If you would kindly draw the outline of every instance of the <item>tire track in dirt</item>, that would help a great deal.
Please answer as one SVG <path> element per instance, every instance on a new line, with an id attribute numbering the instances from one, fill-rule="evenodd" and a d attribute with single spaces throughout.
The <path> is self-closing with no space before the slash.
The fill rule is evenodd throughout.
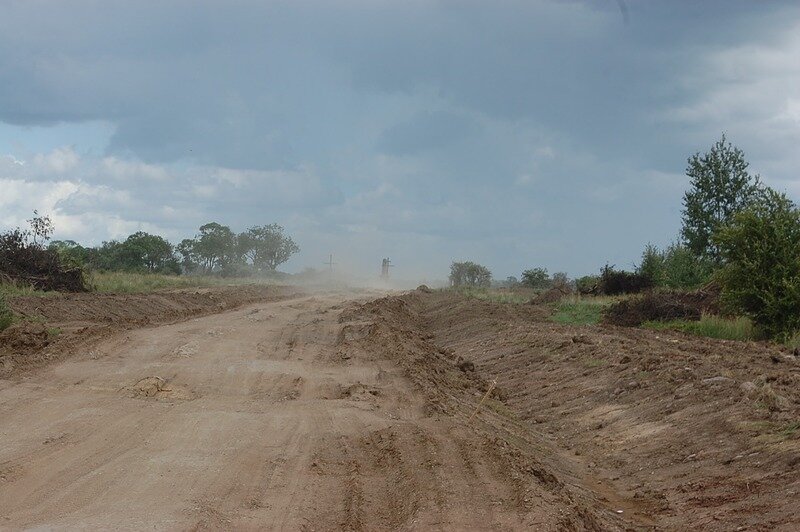
<path id="1" fill-rule="evenodd" d="M 471 426 L 466 421 L 488 385 L 479 375 L 459 369 L 458 360 L 419 332 L 416 317 L 393 298 L 374 301 L 364 294 L 332 293 L 257 304 L 180 323 L 127 331 L 16 382 L 2 381 L 0 395 L 0 528 L 228 529 L 345 530 L 445 529 L 622 529 L 621 519 L 600 506 L 592 495 L 559 480 L 538 459 L 530 434 L 499 413 L 499 398 L 491 397 L 492 409 Z"/>

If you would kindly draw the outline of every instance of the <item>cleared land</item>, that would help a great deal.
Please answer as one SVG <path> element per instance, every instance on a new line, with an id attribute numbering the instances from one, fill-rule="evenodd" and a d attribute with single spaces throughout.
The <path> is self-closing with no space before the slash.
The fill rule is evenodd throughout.
<path id="1" fill-rule="evenodd" d="M 90 295 L 11 299 L 14 309 L 30 319 L 2 334 L 0 352 L 0 527 L 211 529 L 502 529 L 571 530 L 678 529 L 796 529 L 800 524 L 796 503 L 800 485 L 800 364 L 790 352 L 760 344 L 707 340 L 671 332 L 552 324 L 548 307 L 482 302 L 449 293 L 415 293 L 385 297 L 370 292 L 302 294 L 289 288 L 242 287 L 130 296 Z M 498 382 L 473 421 L 469 419 L 494 378 Z M 47 341 L 25 344 L 22 339 L 44 327 Z"/>

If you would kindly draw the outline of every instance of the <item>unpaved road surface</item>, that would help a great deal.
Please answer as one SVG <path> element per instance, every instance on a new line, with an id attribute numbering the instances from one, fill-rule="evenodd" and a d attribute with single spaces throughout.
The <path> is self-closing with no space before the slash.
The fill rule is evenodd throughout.
<path id="1" fill-rule="evenodd" d="M 534 456 L 535 447 L 514 424 L 485 418 L 475 425 L 466 423 L 487 383 L 459 369 L 423 339 L 372 318 L 364 295 L 328 294 L 260 303 L 179 323 L 120 332 L 86 347 L 85 351 L 19 379 L 0 381 L 0 528 L 138 529 L 550 529 L 621 528 L 619 517 L 589 494 L 554 477 Z"/>
<path id="2" fill-rule="evenodd" d="M 66 296 L 57 300 L 24 298 L 12 302 L 17 313 L 31 318 L 0 334 L 0 529 L 326 530 L 800 530 L 800 357 L 781 346 L 702 339 L 676 333 L 616 327 L 557 325 L 548 320 L 553 308 L 546 305 L 507 305 L 465 298 L 454 293 L 419 290 L 399 295 L 333 292 L 309 295 L 285 286 L 123 296 Z"/>

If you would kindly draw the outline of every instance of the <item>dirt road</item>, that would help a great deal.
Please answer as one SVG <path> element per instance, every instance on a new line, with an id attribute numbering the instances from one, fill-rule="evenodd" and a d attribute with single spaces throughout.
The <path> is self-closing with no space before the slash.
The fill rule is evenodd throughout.
<path id="1" fill-rule="evenodd" d="M 404 331 L 386 331 L 351 309 L 367 296 L 331 294 L 256 304 L 176 324 L 125 331 L 109 337 L 82 354 L 54 364 L 20 380 L 0 380 L 0 528 L 169 529 L 509 529 L 616 528 L 618 523 L 610 509 L 595 510 L 590 497 L 566 486 L 523 453 L 526 443 L 509 444 L 514 427 L 476 428 L 465 423 L 483 388 L 450 363 L 412 368 L 420 359 L 406 356 L 425 341 L 402 336 Z M 459 385 L 459 390 L 425 388 L 430 375 Z M 437 394 L 449 397 L 450 408 L 431 398 Z M 390 342 L 402 347 L 402 356 L 386 350 Z"/>

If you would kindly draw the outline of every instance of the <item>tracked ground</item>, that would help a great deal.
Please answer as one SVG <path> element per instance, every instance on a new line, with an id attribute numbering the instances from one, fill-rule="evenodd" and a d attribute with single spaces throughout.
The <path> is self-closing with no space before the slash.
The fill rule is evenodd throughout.
<path id="1" fill-rule="evenodd" d="M 372 295 L 325 294 L 260 303 L 183 322 L 118 332 L 42 369 L 0 383 L 0 528 L 195 529 L 541 529 L 625 528 L 625 519 L 538 459 L 543 450 L 527 432 L 494 408 L 471 425 L 466 422 L 488 385 L 484 378 L 459 368 L 459 361 L 417 331 L 413 315 L 403 315 L 392 298 L 371 303 Z M 401 312 L 400 318 L 387 318 L 385 308 Z"/>

